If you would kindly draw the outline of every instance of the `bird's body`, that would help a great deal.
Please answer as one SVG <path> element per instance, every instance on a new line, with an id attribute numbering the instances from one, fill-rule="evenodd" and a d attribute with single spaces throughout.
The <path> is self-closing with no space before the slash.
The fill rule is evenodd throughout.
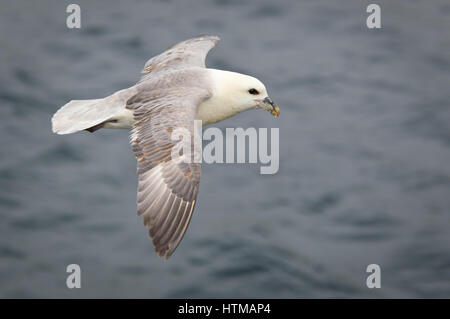
<path id="1" fill-rule="evenodd" d="M 193 212 L 200 180 L 200 164 L 181 158 L 173 158 L 171 152 L 176 143 L 171 137 L 173 130 L 181 127 L 193 133 L 193 120 L 201 120 L 204 126 L 233 116 L 243 111 L 259 107 L 270 111 L 273 115 L 278 116 L 279 110 L 268 97 L 264 85 L 255 78 L 238 73 L 206 68 L 204 62 L 207 52 L 220 40 L 216 36 L 202 36 L 179 43 L 148 61 L 143 70 L 143 75 L 138 83 L 131 87 L 117 92 L 103 99 L 85 100 L 73 100 L 61 108 L 52 118 L 54 132 L 60 134 L 68 134 L 83 130 L 93 132 L 102 128 L 132 129 L 131 144 L 138 162 L 139 183 L 138 188 L 138 215 L 144 216 L 144 224 L 149 227 L 157 253 L 161 256 L 169 257 L 177 247 L 185 232 Z"/>

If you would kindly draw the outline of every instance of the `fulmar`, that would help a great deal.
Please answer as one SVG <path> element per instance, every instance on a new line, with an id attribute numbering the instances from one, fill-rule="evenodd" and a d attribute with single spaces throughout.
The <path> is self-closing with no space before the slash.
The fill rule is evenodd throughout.
<path id="1" fill-rule="evenodd" d="M 269 97 L 263 83 L 254 77 L 233 72 L 207 68 L 205 64 L 206 54 L 221 40 L 216 36 L 203 35 L 174 45 L 161 54 L 149 59 L 143 68 L 140 80 L 132 87 L 118 91 L 103 99 L 73 100 L 61 107 L 52 118 L 52 129 L 55 134 L 68 134 L 83 130 L 94 132 L 102 128 L 114 128 L 131 129 L 131 141 L 132 149 L 137 160 L 138 185 L 137 198 L 137 208 L 138 216 L 143 216 L 143 222 L 148 229 L 158 256 L 169 258 L 182 240 L 190 221 L 196 202 L 201 173 L 200 163 L 172 156 L 172 151 L 177 142 L 172 137 L 172 131 L 181 128 L 187 130 L 194 136 L 194 120 L 201 120 L 203 125 L 219 122 L 247 110 L 259 108 L 269 111 L 273 116 L 279 116 L 280 110 Z M 192 156 L 197 156 L 198 150 L 194 148 Z"/>

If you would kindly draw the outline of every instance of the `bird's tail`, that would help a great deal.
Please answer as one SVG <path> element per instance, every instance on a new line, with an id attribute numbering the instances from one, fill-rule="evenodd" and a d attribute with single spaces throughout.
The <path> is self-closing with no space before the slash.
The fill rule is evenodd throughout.
<path id="1" fill-rule="evenodd" d="M 54 133 L 61 134 L 70 134 L 78 131 L 85 130 L 92 132 L 103 127 L 103 124 L 113 120 L 119 114 L 124 111 L 127 99 L 133 94 L 133 90 L 129 89 L 122 90 L 102 99 L 78 100 L 73 100 L 61 107 L 52 117 L 52 129 Z"/>
<path id="2" fill-rule="evenodd" d="M 104 99 L 93 99 L 89 100 L 73 100 L 66 104 L 57 111 L 52 118 L 52 128 L 54 133 L 61 134 L 68 134 L 87 129 L 102 123 L 108 119 L 107 114 L 98 114 L 98 111 L 102 104 L 104 104 Z"/>

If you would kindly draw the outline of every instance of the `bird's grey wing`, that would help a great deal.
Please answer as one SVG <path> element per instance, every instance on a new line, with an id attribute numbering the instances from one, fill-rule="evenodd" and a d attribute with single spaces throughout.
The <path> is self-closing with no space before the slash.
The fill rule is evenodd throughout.
<path id="1" fill-rule="evenodd" d="M 135 122 L 132 132 L 131 140 L 132 148 L 138 162 L 138 193 L 137 197 L 138 215 L 143 216 L 143 222 L 148 227 L 157 253 L 161 256 L 170 257 L 182 239 L 190 221 L 194 209 L 200 181 L 201 168 L 199 163 L 194 163 L 192 157 L 197 156 L 201 150 L 201 138 L 196 145 L 200 145 L 200 149 L 191 147 L 191 156 L 189 164 L 185 160 L 188 154 L 178 155 L 182 152 L 175 151 L 174 147 L 179 147 L 179 136 L 176 130 L 183 129 L 190 134 L 192 146 L 194 137 L 194 122 L 197 106 L 204 100 L 209 97 L 209 91 L 198 88 L 172 88 L 140 92 L 127 101 L 127 108 L 133 111 Z M 179 156 L 172 156 L 173 152 Z M 173 134 L 177 139 L 172 139 Z"/>
<path id="2" fill-rule="evenodd" d="M 141 81 L 145 80 L 148 74 L 154 74 L 161 71 L 179 69 L 196 66 L 201 67 L 205 67 L 205 62 L 206 56 L 211 49 L 219 42 L 220 38 L 216 36 L 205 35 L 187 40 L 174 45 L 159 55 L 154 57 L 147 61 L 142 71 L 143 75 Z"/>

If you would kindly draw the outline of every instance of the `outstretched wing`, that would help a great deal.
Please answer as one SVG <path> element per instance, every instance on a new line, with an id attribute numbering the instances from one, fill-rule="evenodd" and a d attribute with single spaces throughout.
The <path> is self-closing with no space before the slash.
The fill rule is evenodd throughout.
<path id="1" fill-rule="evenodd" d="M 148 74 L 155 74 L 155 73 L 167 70 L 176 70 L 194 66 L 205 67 L 205 62 L 206 56 L 211 49 L 219 42 L 220 38 L 216 36 L 203 35 L 198 37 L 187 40 L 174 45 L 159 55 L 154 57 L 147 61 L 142 72 L 144 74 L 141 79 L 141 82 L 146 79 Z"/>
<path id="2" fill-rule="evenodd" d="M 185 153 L 178 152 L 181 143 L 189 143 L 192 147 L 194 136 L 194 121 L 197 107 L 201 102 L 209 97 L 209 93 L 206 89 L 181 87 L 155 90 L 140 92 L 127 101 L 127 108 L 134 111 L 135 124 L 132 131 L 131 142 L 133 150 L 138 162 L 138 174 L 139 178 L 137 199 L 138 215 L 143 216 L 143 222 L 148 227 L 157 253 L 161 256 L 169 258 L 181 241 L 190 221 L 194 209 L 200 181 L 201 169 L 200 164 L 194 163 L 193 157 L 198 155 L 199 149 L 191 147 L 191 158 Z M 188 132 L 190 139 L 180 140 L 177 131 L 182 132 Z"/>

